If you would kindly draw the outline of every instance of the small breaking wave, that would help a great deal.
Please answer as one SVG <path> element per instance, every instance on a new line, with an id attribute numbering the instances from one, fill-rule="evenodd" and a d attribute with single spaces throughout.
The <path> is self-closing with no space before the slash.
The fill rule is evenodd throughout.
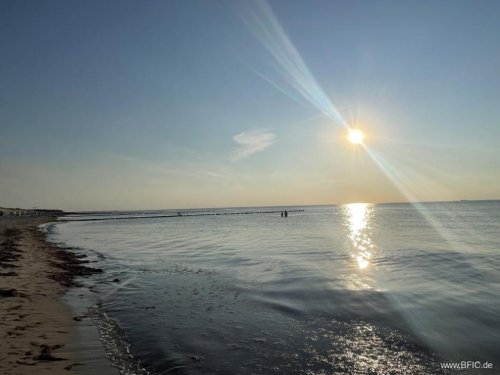
<path id="1" fill-rule="evenodd" d="M 99 304 L 87 308 L 89 315 L 92 321 L 97 328 L 106 353 L 106 356 L 122 375 L 151 375 L 152 373 L 148 371 L 142 366 L 141 361 L 133 356 L 130 351 L 130 345 L 123 330 L 119 327 L 117 323 L 107 315 Z"/>

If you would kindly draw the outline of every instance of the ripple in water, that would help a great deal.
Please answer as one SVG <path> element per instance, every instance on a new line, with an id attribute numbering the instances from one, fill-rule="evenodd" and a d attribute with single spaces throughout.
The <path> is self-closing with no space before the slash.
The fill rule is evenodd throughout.
<path id="1" fill-rule="evenodd" d="M 92 311 L 112 358 L 122 373 L 185 374 L 441 374 L 440 361 L 483 360 L 494 362 L 499 357 L 500 326 L 498 317 L 500 298 L 498 294 L 500 258 L 497 247 L 500 242 L 500 204 L 496 202 L 428 204 L 422 212 L 409 205 L 351 205 L 335 207 L 307 207 L 285 219 L 278 215 L 220 215 L 92 222 L 65 222 L 52 227 L 49 235 L 55 241 L 104 255 L 93 259 L 108 272 L 97 277 L 94 289 L 103 304 Z"/>

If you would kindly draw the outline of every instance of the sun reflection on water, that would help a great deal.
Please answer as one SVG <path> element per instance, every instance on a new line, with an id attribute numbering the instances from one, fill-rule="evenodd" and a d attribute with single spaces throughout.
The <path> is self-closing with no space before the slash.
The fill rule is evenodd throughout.
<path id="1" fill-rule="evenodd" d="M 349 204 L 345 206 L 347 223 L 348 236 L 353 246 L 353 251 L 352 256 L 356 262 L 359 269 L 363 270 L 369 267 L 370 263 L 370 259 L 372 255 L 371 250 L 374 246 L 370 238 L 369 234 L 370 215 L 371 217 L 372 210 L 371 205 L 364 203 L 357 203 L 353 204 Z"/>

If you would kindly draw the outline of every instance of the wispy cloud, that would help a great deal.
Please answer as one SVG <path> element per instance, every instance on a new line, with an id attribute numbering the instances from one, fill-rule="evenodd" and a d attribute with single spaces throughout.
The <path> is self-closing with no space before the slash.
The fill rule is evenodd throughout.
<path id="1" fill-rule="evenodd" d="M 253 130 L 255 131 L 244 132 L 237 134 L 233 138 L 237 145 L 233 151 L 232 160 L 235 161 L 240 160 L 246 158 L 255 153 L 262 151 L 266 149 L 275 143 L 275 135 L 269 131 L 259 130 Z"/>

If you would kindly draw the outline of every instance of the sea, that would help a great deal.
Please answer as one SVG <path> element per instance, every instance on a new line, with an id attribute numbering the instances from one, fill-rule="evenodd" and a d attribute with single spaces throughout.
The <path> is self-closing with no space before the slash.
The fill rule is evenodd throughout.
<path id="1" fill-rule="evenodd" d="M 375 204 L 361 203 L 325 206 L 226 208 L 215 209 L 80 213 L 66 216 L 45 227 L 49 240 L 64 248 L 87 255 L 91 266 L 103 269 L 103 273 L 82 281 L 90 292 L 86 299 L 90 314 L 99 330 L 108 358 L 123 374 L 500 374 L 500 201 L 462 201 L 456 202 Z M 444 369 L 456 362 L 462 369 Z M 286 209 L 288 217 L 280 215 Z"/>

